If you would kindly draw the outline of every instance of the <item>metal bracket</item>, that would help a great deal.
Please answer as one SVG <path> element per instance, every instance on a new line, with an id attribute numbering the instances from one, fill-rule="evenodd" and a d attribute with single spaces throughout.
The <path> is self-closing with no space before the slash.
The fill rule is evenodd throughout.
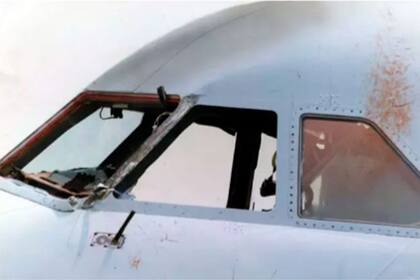
<path id="1" fill-rule="evenodd" d="M 118 249 L 122 248 L 123 245 L 125 241 L 125 237 L 126 236 L 122 235 L 118 238 L 116 243 L 114 242 L 113 241 L 116 235 L 116 234 L 100 232 L 95 232 L 91 241 L 90 246 L 93 247 L 101 247 L 105 248 Z"/>

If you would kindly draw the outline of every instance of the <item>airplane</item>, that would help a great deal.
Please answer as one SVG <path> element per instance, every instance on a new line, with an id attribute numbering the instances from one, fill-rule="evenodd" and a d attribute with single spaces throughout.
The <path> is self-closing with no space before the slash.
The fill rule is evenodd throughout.
<path id="1" fill-rule="evenodd" d="M 0 278 L 196 278 L 229 279 L 254 278 L 266 279 L 293 278 L 420 278 L 420 90 L 419 86 L 420 28 L 417 22 L 420 7 L 419 3 L 361 2 L 262 2 L 237 6 L 202 18 L 176 30 L 142 48 L 107 71 L 0 161 Z"/>

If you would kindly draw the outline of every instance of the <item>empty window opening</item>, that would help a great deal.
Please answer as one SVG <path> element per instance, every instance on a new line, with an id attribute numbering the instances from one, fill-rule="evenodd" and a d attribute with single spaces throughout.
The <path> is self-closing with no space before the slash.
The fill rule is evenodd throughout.
<path id="1" fill-rule="evenodd" d="M 234 109 L 215 107 L 197 106 L 186 117 L 182 128 L 178 128 L 180 132 L 173 136 L 167 149 L 151 164 L 140 178 L 131 193 L 140 201 L 222 208 L 231 208 L 261 211 L 269 211 L 273 208 L 275 199 L 275 179 L 273 168 L 273 160 L 276 150 L 276 132 L 277 120 L 274 112 L 256 110 Z M 273 190 L 265 197 L 261 196 L 260 190 L 263 182 L 270 178 L 273 182 Z"/>
<path id="2" fill-rule="evenodd" d="M 416 170 L 408 165 L 400 155 L 375 128 L 367 123 L 358 121 L 305 118 L 303 122 L 303 136 L 302 155 L 300 216 L 309 218 L 343 220 L 420 226 L 420 180 Z"/>
<path id="3" fill-rule="evenodd" d="M 251 208 L 255 211 L 269 211 L 273 208 L 275 203 L 276 183 L 276 163 L 277 159 L 276 154 L 277 138 L 262 133 L 261 141 L 261 145 L 259 154 L 257 167 L 255 171 L 253 185 L 251 201 Z"/>
<path id="4" fill-rule="evenodd" d="M 229 180 L 231 172 L 235 139 L 230 135 L 218 128 L 196 124 L 192 124 L 179 136 L 145 173 L 139 180 L 136 187 L 133 192 L 139 200 L 148 201 L 153 201 L 177 204 L 193 205 L 196 204 L 204 206 L 225 207 L 227 202 L 229 190 Z"/>

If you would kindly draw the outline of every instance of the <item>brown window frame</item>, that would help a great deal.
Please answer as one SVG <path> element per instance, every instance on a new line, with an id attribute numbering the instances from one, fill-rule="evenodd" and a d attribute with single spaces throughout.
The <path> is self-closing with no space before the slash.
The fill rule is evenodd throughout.
<path id="1" fill-rule="evenodd" d="M 56 139 L 64 133 L 56 133 L 63 125 L 68 116 L 76 112 L 83 106 L 90 102 L 119 103 L 129 103 L 143 105 L 150 107 L 161 107 L 162 105 L 158 95 L 153 93 L 140 93 L 118 92 L 84 91 L 77 96 L 66 105 L 40 127 L 3 158 L 0 162 L 0 175 L 6 175 L 10 166 L 12 165 L 20 169 L 27 164 L 47 147 Z M 176 107 L 181 99 L 178 95 L 168 95 L 166 102 L 167 106 Z"/>

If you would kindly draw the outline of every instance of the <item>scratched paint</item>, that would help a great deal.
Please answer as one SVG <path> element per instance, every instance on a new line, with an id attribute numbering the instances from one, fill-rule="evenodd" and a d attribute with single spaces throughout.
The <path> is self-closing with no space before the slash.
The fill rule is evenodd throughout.
<path id="1" fill-rule="evenodd" d="M 407 50 L 410 49 L 404 46 L 402 38 L 390 35 L 386 37 L 380 34 L 377 36 L 377 57 L 371 71 L 371 78 L 373 85 L 371 92 L 368 96 L 367 117 L 375 121 L 382 128 L 394 134 L 407 134 L 410 129 L 410 123 L 412 119 L 412 106 L 409 97 L 412 92 L 413 88 L 407 77 L 410 69 L 410 64 L 407 58 Z M 392 33 L 392 28 L 388 28 L 387 31 Z"/>

